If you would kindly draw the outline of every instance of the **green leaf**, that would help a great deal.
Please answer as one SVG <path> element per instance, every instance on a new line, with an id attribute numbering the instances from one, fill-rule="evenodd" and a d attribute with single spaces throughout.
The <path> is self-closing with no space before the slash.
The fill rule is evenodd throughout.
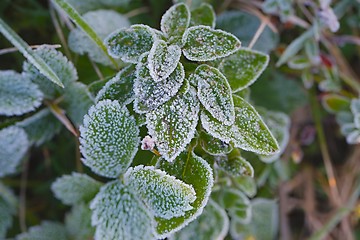
<path id="1" fill-rule="evenodd" d="M 202 125 L 206 131 L 215 137 L 223 141 L 229 143 L 231 140 L 235 146 L 244 150 L 266 155 L 274 154 L 280 150 L 277 142 L 270 131 L 254 108 L 248 103 L 241 98 L 234 95 L 235 115 L 235 123 L 231 126 L 227 126 L 218 121 L 204 111 L 201 114 Z"/>
<path id="2" fill-rule="evenodd" d="M 199 25 L 210 26 L 211 28 L 215 28 L 216 20 L 216 16 L 213 8 L 210 4 L 206 3 L 202 3 L 199 7 L 192 10 L 191 13 L 190 26 L 195 26 Z"/>
<path id="3" fill-rule="evenodd" d="M 265 69 L 267 67 L 269 60 L 269 56 L 260 52 L 244 48 L 242 48 L 232 55 L 222 60 L 219 66 L 219 69 L 224 75 L 227 79 L 234 93 L 242 90 L 246 88 L 256 81 L 257 79 Z"/>
<path id="4" fill-rule="evenodd" d="M 61 81 L 57 75 L 47 63 L 39 56 L 35 53 L 25 41 L 21 39 L 19 35 L 17 35 L 0 17 L 0 32 L 19 50 L 28 61 L 32 64 L 38 69 L 40 73 L 47 77 L 49 80 L 55 83 L 61 87 L 64 87 Z"/>
<path id="5" fill-rule="evenodd" d="M 311 67 L 312 64 L 307 56 L 297 55 L 290 59 L 287 64 L 291 69 L 303 70 L 308 68 Z"/>
<path id="6" fill-rule="evenodd" d="M 243 192 L 249 197 L 252 198 L 256 195 L 257 191 L 257 184 L 255 179 L 251 176 L 241 175 L 243 176 L 234 177 L 232 178 L 234 182 L 236 187 Z"/>
<path id="7" fill-rule="evenodd" d="M 51 189 L 57 199 L 61 200 L 63 204 L 69 205 L 73 205 L 78 204 L 84 202 L 88 202 L 95 196 L 102 184 L 99 182 L 93 179 L 87 175 L 73 172 L 71 175 L 64 175 L 61 177 L 56 179 L 56 181 L 52 183 Z"/>
<path id="8" fill-rule="evenodd" d="M 95 232 L 95 228 L 91 226 L 91 213 L 92 213 L 88 205 L 83 203 L 77 205 L 74 205 L 72 208 L 70 213 L 66 214 L 65 219 L 65 226 L 68 233 L 70 239 L 74 240 L 78 240 L 91 239 L 93 238 Z"/>
<path id="9" fill-rule="evenodd" d="M 241 42 L 233 35 L 229 33 L 225 32 L 221 30 L 215 30 L 210 27 L 206 26 L 195 26 L 187 29 L 183 37 L 183 45 L 184 43 L 183 53 L 188 60 L 195 61 L 209 61 L 228 56 L 229 55 L 237 51 L 241 46 Z"/>
<path id="10" fill-rule="evenodd" d="M 102 10 L 91 11 L 83 15 L 83 18 L 99 37 L 103 40 L 111 33 L 116 30 L 122 28 L 126 28 L 130 26 L 130 22 L 126 17 L 112 10 Z M 111 65 L 113 64 L 105 52 L 91 39 L 88 36 L 81 28 L 78 27 L 71 30 L 68 39 L 68 43 L 71 50 L 77 53 L 82 55 L 87 54 L 92 61 L 106 65 Z"/>
<path id="11" fill-rule="evenodd" d="M 117 75 L 107 82 L 103 88 L 99 91 L 96 97 L 96 102 L 107 99 L 112 100 L 117 100 L 120 104 L 124 106 L 128 104 L 133 101 L 135 97 L 133 87 L 134 89 L 134 82 L 136 78 L 135 69 L 135 65 L 131 64 L 120 71 Z"/>
<path id="12" fill-rule="evenodd" d="M 30 144 L 26 132 L 22 128 L 11 126 L 0 130 L 0 177 L 3 177 L 7 175 L 12 174 L 16 172 L 18 167 L 25 156 L 30 146 Z"/>
<path id="13" fill-rule="evenodd" d="M 40 224 L 42 225 L 34 226 L 30 227 L 26 233 L 19 234 L 16 238 L 18 240 L 45 240 L 49 239 L 56 240 L 68 240 L 68 239 L 65 227 L 61 224 L 55 222 L 45 221 Z"/>
<path id="14" fill-rule="evenodd" d="M 139 130 L 136 124 L 134 117 L 130 116 L 128 110 L 120 105 L 117 101 L 104 100 L 91 107 L 88 114 L 84 118 L 84 125 L 80 127 L 80 150 L 84 157 L 82 160 L 84 164 L 90 167 L 97 174 L 107 177 L 114 178 L 125 172 L 131 163 L 138 149 L 139 139 Z"/>
<path id="15" fill-rule="evenodd" d="M 151 76 L 155 82 L 163 81 L 168 78 L 178 65 L 181 55 L 181 51 L 180 47 L 176 45 L 172 45 L 168 46 L 166 42 L 161 40 L 157 40 L 152 47 L 148 56 L 148 66 Z"/>
<path id="16" fill-rule="evenodd" d="M 163 171 L 150 166 L 139 165 L 134 168 L 129 168 L 127 172 L 124 175 L 124 180 L 125 184 L 132 188 L 153 212 L 154 216 L 166 219 L 170 219 L 174 217 L 179 217 L 184 216 L 185 212 L 190 210 L 193 208 L 190 204 L 194 202 L 196 198 L 196 194 L 192 186 L 181 181 Z"/>
<path id="17" fill-rule="evenodd" d="M 104 185 L 91 203 L 90 207 L 92 210 L 92 225 L 97 227 L 96 228 L 94 239 L 108 240 L 119 239 L 150 240 L 155 239 L 154 234 L 154 226 L 153 217 L 150 211 L 145 206 L 128 187 L 124 186 L 121 182 L 116 180 L 108 183 Z"/>
<path id="18" fill-rule="evenodd" d="M 124 8 L 128 7 L 128 6 L 131 1 L 132 0 L 66 0 L 80 13 L 84 13 L 97 9 L 103 9 L 119 7 Z"/>
<path id="19" fill-rule="evenodd" d="M 148 132 L 153 138 L 159 151 L 163 158 L 170 162 L 172 162 L 185 148 L 194 136 L 198 120 L 199 104 L 197 100 L 196 93 L 194 89 L 190 87 L 187 92 L 178 94 L 176 97 L 152 112 L 147 113 L 147 124 Z"/>
<path id="20" fill-rule="evenodd" d="M 213 137 L 213 136 L 202 131 L 200 137 L 200 144 L 204 151 L 209 154 L 215 156 L 224 155 L 228 154 L 232 151 L 233 147 L 232 145 L 221 140 Z"/>
<path id="21" fill-rule="evenodd" d="M 174 5 L 166 11 L 161 20 L 160 27 L 163 33 L 169 38 L 171 43 L 175 43 L 180 44 L 185 31 L 188 27 L 190 22 L 190 11 L 187 6 L 187 5 L 183 3 L 179 3 Z"/>
<path id="22" fill-rule="evenodd" d="M 350 109 L 350 99 L 341 95 L 337 94 L 327 94 L 322 97 L 322 104 L 325 109 L 329 112 L 332 113 L 336 113 Z"/>
<path id="23" fill-rule="evenodd" d="M 197 156 L 193 153 L 183 153 L 175 159 L 173 163 L 170 163 L 166 161 L 161 161 L 159 165 L 160 169 L 190 185 L 194 188 L 196 195 L 196 200 L 192 204 L 193 209 L 186 212 L 184 216 L 172 218 L 173 219 L 156 218 L 157 223 L 156 228 L 157 233 L 156 237 L 162 239 L 169 236 L 173 233 L 187 225 L 199 216 L 202 212 L 208 201 L 213 185 L 213 173 L 209 164 L 203 159 Z"/>
<path id="24" fill-rule="evenodd" d="M 196 219 L 190 224 L 178 232 L 177 232 L 168 239 L 173 240 L 199 240 L 224 239 L 228 233 L 229 227 L 229 220 L 227 214 L 224 209 L 223 209 L 216 203 L 212 200 L 209 200 L 209 202 L 204 209 L 203 213 Z"/>
<path id="25" fill-rule="evenodd" d="M 25 113 L 33 111 L 41 105 L 43 98 L 42 92 L 38 89 L 37 85 L 33 83 L 29 80 L 29 76 L 23 74 L 19 74 L 13 71 L 7 70 L 9 71 L 0 71 L 0 115 L 10 116 L 17 115 L 21 115 Z"/>
<path id="26" fill-rule="evenodd" d="M 224 75 L 217 69 L 204 64 L 199 66 L 191 76 L 189 81 L 196 82 L 198 83 L 198 97 L 200 101 L 207 111 L 209 111 L 212 116 L 222 122 L 226 125 L 230 125 L 234 123 L 235 118 L 234 105 L 231 92 L 231 89 Z M 191 80 L 192 77 L 196 80 Z"/>
<path id="27" fill-rule="evenodd" d="M 137 66 L 137 71 L 136 73 L 137 77 L 134 84 L 134 92 L 136 97 L 134 104 L 134 108 L 137 113 L 145 113 L 150 111 L 156 109 L 168 101 L 177 94 L 183 83 L 185 76 L 184 68 L 181 63 L 178 63 L 176 68 L 168 78 L 164 80 L 159 82 L 155 82 L 151 76 L 147 63 L 147 54 L 144 54 L 141 59 Z"/>
<path id="28" fill-rule="evenodd" d="M 17 210 L 18 203 L 16 198 L 12 191 L 0 182 L 0 238 L 6 239 L 6 233 L 8 229 L 12 226 L 13 220 L 13 216 L 16 214 Z"/>
<path id="29" fill-rule="evenodd" d="M 125 62 L 136 63 L 140 60 L 140 56 L 144 53 L 150 51 L 156 38 L 157 38 L 153 30 L 149 27 L 145 25 L 140 24 L 136 24 L 126 29 L 121 29 L 112 33 L 105 39 L 105 43 L 108 49 L 109 54 L 115 58 L 121 58 Z"/>
<path id="30" fill-rule="evenodd" d="M 241 157 L 232 158 L 230 159 L 229 160 L 227 156 L 220 156 L 216 158 L 216 160 L 218 167 L 232 176 L 236 177 L 239 176 L 248 176 L 253 177 L 254 175 L 254 169 L 250 163 L 245 159 Z"/>

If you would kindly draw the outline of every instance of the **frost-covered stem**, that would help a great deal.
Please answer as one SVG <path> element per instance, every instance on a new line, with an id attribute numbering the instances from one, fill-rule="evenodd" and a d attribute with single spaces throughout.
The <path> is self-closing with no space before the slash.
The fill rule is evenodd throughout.
<path id="1" fill-rule="evenodd" d="M 309 97 L 310 95 L 310 104 L 312 111 L 313 118 L 314 120 L 321 152 L 324 163 L 330 189 L 331 196 L 336 206 L 340 206 L 342 201 L 337 187 L 337 183 L 332 165 L 330 156 L 323 128 L 321 121 L 320 111 L 320 107 L 318 102 L 316 96 L 315 88 L 313 87 L 310 92 Z"/>
<path id="2" fill-rule="evenodd" d="M 22 232 L 26 232 L 27 231 L 26 222 L 26 190 L 27 186 L 28 170 L 28 162 L 26 159 L 23 164 L 21 178 L 20 188 L 19 205 L 19 222 L 20 228 Z"/>
<path id="3" fill-rule="evenodd" d="M 248 47 L 248 48 L 252 49 L 250 48 L 254 48 L 253 47 L 261 35 L 264 30 L 266 26 L 266 21 L 261 21 L 261 23 L 259 27 L 255 33 Z"/>
<path id="4" fill-rule="evenodd" d="M 9 48 L 1 49 L 0 51 L 0 55 L 5 55 L 3 54 L 11 53 L 19 51 L 19 49 L 15 47 L 11 47 L 13 48 Z M 61 48 L 61 45 L 57 44 L 52 45 L 48 44 L 43 44 L 41 45 L 36 45 L 28 46 L 32 49 L 36 49 L 40 47 L 45 45 L 50 48 Z"/>

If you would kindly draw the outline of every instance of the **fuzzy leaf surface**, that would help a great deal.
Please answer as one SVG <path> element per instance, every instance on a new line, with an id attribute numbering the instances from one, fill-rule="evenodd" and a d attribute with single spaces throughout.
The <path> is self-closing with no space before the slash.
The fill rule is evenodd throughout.
<path id="1" fill-rule="evenodd" d="M 229 153 L 232 151 L 233 147 L 232 145 L 221 140 L 213 137 L 213 136 L 203 131 L 200 135 L 201 136 L 200 140 L 200 144 L 205 152 L 209 154 L 214 156 L 230 154 Z"/>
<path id="2" fill-rule="evenodd" d="M 202 3 L 199 7 L 192 10 L 191 13 L 190 26 L 195 26 L 200 25 L 209 26 L 212 28 L 216 27 L 215 26 L 216 20 L 216 16 L 213 8 L 210 4 L 206 3 Z"/>
<path id="3" fill-rule="evenodd" d="M 216 159 L 218 167 L 232 176 L 236 177 L 237 176 L 244 176 L 244 175 L 252 177 L 254 176 L 254 170 L 251 164 L 245 159 L 241 157 L 231 158 L 233 159 L 227 159 L 229 158 L 225 156 L 221 156 L 217 158 Z"/>
<path id="4" fill-rule="evenodd" d="M 55 240 L 68 240 L 68 239 L 65 227 L 61 224 L 56 222 L 45 221 L 40 224 L 42 225 L 34 226 L 30 227 L 26 233 L 23 233 L 17 236 L 16 240 L 46 240 L 50 239 Z"/>

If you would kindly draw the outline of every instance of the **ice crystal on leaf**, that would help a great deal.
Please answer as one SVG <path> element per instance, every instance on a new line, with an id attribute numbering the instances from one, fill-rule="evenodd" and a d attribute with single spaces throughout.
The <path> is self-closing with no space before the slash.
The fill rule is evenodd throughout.
<path id="1" fill-rule="evenodd" d="M 213 8 L 210 4 L 206 3 L 202 3 L 199 7 L 192 10 L 191 13 L 190 26 L 194 26 L 201 25 L 209 26 L 212 28 L 216 27 L 215 26 L 216 20 L 216 16 Z"/>
<path id="2" fill-rule="evenodd" d="M 80 127 L 80 150 L 84 157 L 82 161 L 96 173 L 103 176 L 114 178 L 125 172 L 131 163 L 138 149 L 139 139 L 139 130 L 134 117 L 130 116 L 129 112 L 126 108 L 121 106 L 117 101 L 104 100 L 91 107 L 88 114 L 84 118 L 84 125 Z"/>
<path id="3" fill-rule="evenodd" d="M 40 106 L 43 98 L 43 94 L 36 85 L 29 80 L 29 76 L 25 74 L 20 74 L 13 71 L 7 70 L 9 71 L 0 71 L 0 115 L 10 116 L 19 115 L 35 110 L 36 108 Z"/>
<path id="4" fill-rule="evenodd" d="M 216 160 L 218 167 L 232 176 L 236 177 L 237 176 L 242 176 L 244 175 L 252 177 L 254 176 L 254 170 L 251 164 L 243 158 L 241 157 L 232 158 L 230 159 L 226 156 L 220 156 L 216 158 Z"/>
<path id="5" fill-rule="evenodd" d="M 90 207 L 92 210 L 92 225 L 96 226 L 96 230 L 94 240 L 112 240 L 116 239 L 137 240 L 151 240 L 155 239 L 154 234 L 154 227 L 153 216 L 151 213 L 142 202 L 129 188 L 125 186 L 119 181 L 113 181 L 104 185 L 91 203 Z"/>
<path id="6" fill-rule="evenodd" d="M 215 138 L 211 135 L 206 133 L 207 132 L 202 131 L 200 135 L 200 144 L 204 151 L 209 154 L 214 156 L 225 155 L 230 153 L 233 149 L 233 148 L 232 144 L 230 144 L 220 140 L 220 139 Z"/>
<path id="7" fill-rule="evenodd" d="M 231 92 L 231 89 L 226 79 L 221 72 L 217 69 L 204 64 L 205 65 L 200 65 L 190 77 L 190 78 L 194 78 L 197 80 L 189 80 L 198 83 L 198 97 L 203 106 L 210 112 L 213 117 L 217 119 L 221 122 L 226 125 L 230 125 L 234 122 L 235 118 L 234 105 Z"/>
<path id="8" fill-rule="evenodd" d="M 42 225 L 34 226 L 30 227 L 28 231 L 28 232 L 18 235 L 16 239 L 19 240 L 50 240 L 48 239 L 57 240 L 68 240 L 67 233 L 65 228 L 62 224 L 54 222 L 46 221 L 45 221 L 40 224 Z"/>
<path id="9" fill-rule="evenodd" d="M 153 212 L 154 216 L 166 219 L 170 219 L 176 217 L 184 216 L 185 212 L 192 209 L 191 203 L 195 202 L 196 196 L 193 187 L 179 180 L 163 171 L 150 166 L 139 165 L 134 168 L 129 168 L 124 177 L 125 184 L 133 189 Z"/>
<path id="10" fill-rule="evenodd" d="M 157 109 L 147 113 L 147 126 L 149 134 L 154 138 L 158 149 L 163 158 L 170 162 L 174 160 L 185 148 L 194 136 L 198 120 L 199 104 L 197 99 L 195 90 L 191 87 L 187 92 L 181 92 L 174 98 Z"/>
<path id="11" fill-rule="evenodd" d="M 210 61 L 219 58 L 225 57 L 237 51 L 241 47 L 241 42 L 233 35 L 224 31 L 220 30 L 215 30 L 208 26 L 203 26 L 201 25 L 188 28 L 185 33 L 182 40 L 184 45 L 183 49 L 183 53 L 188 60 L 195 61 Z"/>

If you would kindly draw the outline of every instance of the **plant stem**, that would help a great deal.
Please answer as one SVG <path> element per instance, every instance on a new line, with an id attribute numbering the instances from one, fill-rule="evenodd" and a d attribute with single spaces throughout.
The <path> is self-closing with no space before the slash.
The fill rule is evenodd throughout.
<path id="1" fill-rule="evenodd" d="M 261 23 L 259 27 L 255 33 L 248 47 L 248 48 L 252 49 L 255 44 L 260 37 L 266 26 L 266 21 L 261 21 Z"/>

